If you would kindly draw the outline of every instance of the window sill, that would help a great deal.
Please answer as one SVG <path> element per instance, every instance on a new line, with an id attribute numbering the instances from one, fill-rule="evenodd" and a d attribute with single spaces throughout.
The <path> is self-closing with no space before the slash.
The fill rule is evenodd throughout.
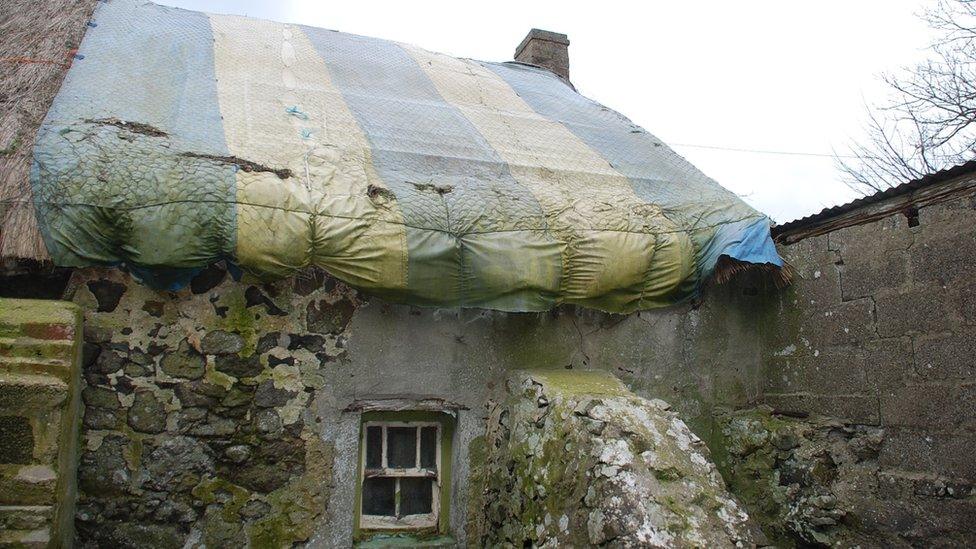
<path id="1" fill-rule="evenodd" d="M 451 536 L 438 536 L 426 538 L 419 538 L 406 534 L 377 534 L 368 540 L 356 543 L 354 547 L 365 549 L 402 548 L 452 548 L 457 547 L 457 543 Z"/>

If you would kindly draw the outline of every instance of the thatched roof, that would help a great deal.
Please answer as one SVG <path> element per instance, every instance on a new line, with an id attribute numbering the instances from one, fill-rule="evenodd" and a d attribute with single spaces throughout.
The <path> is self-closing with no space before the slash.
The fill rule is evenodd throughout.
<path id="1" fill-rule="evenodd" d="M 208 265 L 225 259 L 262 278 L 288 276 L 310 266 L 323 267 L 342 281 L 379 296 L 411 304 L 540 311 L 565 302 L 617 312 L 666 306 L 697 296 L 708 279 L 754 266 L 787 276 L 769 234 L 769 220 L 694 167 L 659 140 L 623 116 L 588 99 L 547 70 L 522 64 L 457 59 L 404 44 L 309 27 L 187 11 L 138 0 L 102 2 L 30 150 L 26 144 L 8 176 L 5 254 L 41 258 L 38 231 L 53 263 L 60 266 L 125 265 L 136 277 L 155 287 L 177 289 Z M 31 80 L 33 99 L 50 98 L 66 64 L 34 53 L 11 64 L 62 71 Z M 31 106 L 33 130 L 48 102 Z"/>
<path id="2" fill-rule="evenodd" d="M 35 136 L 62 82 L 80 43 L 97 0 L 4 0 L 0 15 L 0 127 L 0 257 L 6 257 L 47 260 L 48 253 L 41 238 L 33 209 L 29 175 Z"/>

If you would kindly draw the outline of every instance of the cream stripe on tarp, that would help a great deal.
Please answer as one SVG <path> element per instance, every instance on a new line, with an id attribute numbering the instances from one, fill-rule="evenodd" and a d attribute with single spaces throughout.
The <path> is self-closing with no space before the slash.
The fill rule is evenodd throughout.
<path id="1" fill-rule="evenodd" d="M 430 305 L 495 308 L 512 311 L 535 311 L 549 309 L 558 296 L 562 245 L 547 229 L 543 212 L 533 195 L 510 175 L 508 167 L 465 116 L 443 98 L 415 60 L 399 46 L 388 41 L 312 28 L 302 29 L 321 56 L 371 145 L 373 164 L 398 203 L 405 219 L 408 256 L 408 289 L 411 302 Z"/>
<path id="2" fill-rule="evenodd" d="M 529 189 L 543 208 L 550 230 L 567 243 L 563 259 L 562 300 L 610 310 L 630 310 L 654 301 L 668 302 L 668 297 L 693 271 L 691 240 L 664 216 L 658 207 L 647 203 L 634 193 L 629 180 L 559 122 L 549 120 L 536 113 L 497 75 L 478 64 L 406 45 L 400 45 L 414 57 L 446 100 L 460 110 L 508 164 L 513 177 Z"/>
<path id="3" fill-rule="evenodd" d="M 243 267 L 262 275 L 283 276 L 309 265 L 320 265 L 342 280 L 368 290 L 395 294 L 406 286 L 406 250 L 403 221 L 396 202 L 382 198 L 384 186 L 373 169 L 369 144 L 340 93 L 334 88 L 327 67 L 299 27 L 232 16 L 210 16 L 215 39 L 214 52 L 220 110 L 223 116 L 227 145 L 233 157 L 291 172 L 284 177 L 268 171 L 237 171 L 237 258 Z"/>

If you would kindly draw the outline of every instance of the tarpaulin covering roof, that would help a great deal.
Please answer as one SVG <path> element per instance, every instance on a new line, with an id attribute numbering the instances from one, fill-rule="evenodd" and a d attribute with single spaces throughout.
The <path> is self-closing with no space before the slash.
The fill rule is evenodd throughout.
<path id="1" fill-rule="evenodd" d="M 223 259 L 263 277 L 282 277 L 314 264 L 358 288 L 393 300 L 422 305 L 480 307 L 512 311 L 540 311 L 564 302 L 619 312 L 670 305 L 696 294 L 723 255 L 742 262 L 783 266 L 769 235 L 769 220 L 690 165 L 661 142 L 619 114 L 578 94 L 570 85 L 545 70 L 524 65 L 459 59 L 398 43 L 303 26 L 186 11 L 133 0 L 111 0 L 99 6 L 74 62 L 37 138 L 32 179 L 35 205 L 46 245 L 54 263 L 65 266 L 124 264 L 152 286 L 180 287 L 201 267 Z"/>

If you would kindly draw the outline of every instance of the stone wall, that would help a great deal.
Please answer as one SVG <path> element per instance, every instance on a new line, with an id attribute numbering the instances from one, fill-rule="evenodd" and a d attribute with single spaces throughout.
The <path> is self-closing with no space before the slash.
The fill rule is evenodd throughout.
<path id="1" fill-rule="evenodd" d="M 46 301 L 0 299 L 0 547 L 67 547 L 73 538 L 73 528 L 79 411 L 81 315 L 78 308 L 69 303 Z"/>
<path id="2" fill-rule="evenodd" d="M 799 449 L 777 447 L 777 431 L 763 421 L 748 429 L 733 428 L 730 447 L 758 447 L 759 455 L 746 451 L 731 455 L 731 469 L 756 467 L 761 462 L 777 479 L 773 484 L 796 491 L 771 527 L 783 519 L 782 513 L 821 515 L 817 520 L 778 537 L 806 543 L 845 541 L 866 535 L 877 544 L 976 544 L 976 491 L 976 465 L 971 450 L 976 442 L 976 278 L 976 199 L 970 194 L 919 208 L 916 226 L 901 212 L 780 247 L 781 253 L 798 271 L 801 277 L 786 291 L 773 297 L 765 317 L 762 365 L 762 400 L 774 413 L 772 417 L 795 432 L 787 438 Z M 800 474 L 791 453 L 820 452 L 817 456 L 798 460 L 810 474 Z M 817 498 L 833 507 L 828 514 L 796 498 Z M 766 442 L 743 444 L 744 437 Z M 770 501 L 763 491 L 757 501 Z"/>
<path id="3" fill-rule="evenodd" d="M 486 401 L 513 369 L 530 367 L 566 370 L 597 369 L 613 372 L 640 395 L 667 399 L 691 422 L 709 422 L 715 403 L 741 406 L 758 397 L 758 335 L 755 310 L 762 301 L 756 288 L 716 288 L 704 304 L 621 317 L 568 307 L 541 314 L 509 314 L 492 311 L 425 309 L 394 305 L 366 297 L 317 271 L 268 284 L 246 278 L 239 282 L 217 267 L 206 270 L 181 292 L 153 291 L 133 281 L 126 272 L 110 269 L 75 270 L 65 294 L 85 311 L 84 416 L 77 529 L 80 546 L 137 546 L 152 538 L 157 546 L 252 544 L 287 545 L 297 540 L 337 547 L 350 543 L 358 463 L 359 401 L 394 397 L 446 399 L 458 406 L 450 533 L 463 543 L 468 509 L 469 442 L 484 433 Z"/>
<path id="4" fill-rule="evenodd" d="M 330 382 L 325 367 L 343 354 L 343 332 L 358 303 L 356 294 L 321 279 L 296 281 L 284 299 L 274 293 L 282 286 L 260 287 L 234 283 L 222 269 L 210 269 L 198 276 L 187 290 L 177 293 L 156 292 L 135 284 L 122 271 L 78 272 L 68 292 L 86 312 L 84 359 L 84 413 L 77 521 L 79 546 L 137 547 L 230 546 L 280 547 L 308 539 L 324 514 L 332 480 L 332 445 L 321 438 L 320 418 L 310 411 L 316 390 Z"/>
<path id="5" fill-rule="evenodd" d="M 502 402 L 488 404 L 487 434 L 475 441 L 475 446 L 484 456 L 472 482 L 471 517 L 468 532 L 471 545 L 485 547 L 735 547 L 765 545 L 765 537 L 727 490 L 704 445 L 663 401 L 638 398 L 607 372 L 541 371 L 513 373 Z"/>

